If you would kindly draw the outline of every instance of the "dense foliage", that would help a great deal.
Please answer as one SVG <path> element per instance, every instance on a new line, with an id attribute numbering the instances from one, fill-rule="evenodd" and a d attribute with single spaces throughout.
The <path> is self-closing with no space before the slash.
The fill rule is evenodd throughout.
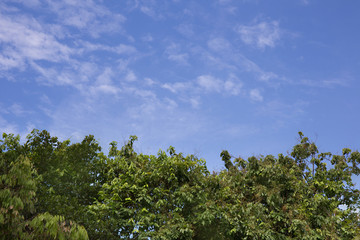
<path id="1" fill-rule="evenodd" d="M 18 136 L 3 134 L 3 138 L 0 142 L 0 239 L 88 239 L 88 235 L 84 227 L 78 225 L 71 220 L 67 220 L 62 216 L 57 215 L 57 212 L 61 212 L 66 206 L 49 205 L 53 203 L 50 197 L 48 200 L 45 192 L 41 196 L 41 186 L 47 185 L 48 190 L 53 186 L 47 183 L 51 181 L 53 177 L 44 180 L 43 175 L 39 175 L 34 166 L 37 161 L 32 161 L 32 152 L 30 152 L 27 144 L 20 145 Z M 60 207 L 52 212 L 56 215 L 52 215 L 47 211 L 38 211 L 38 209 L 43 209 L 47 204 L 49 208 Z M 36 195 L 41 199 L 47 199 L 40 205 L 38 204 L 42 202 L 37 202 Z M 50 172 L 54 167 L 50 162 L 47 166 Z M 42 144 L 40 148 L 45 147 Z M 47 172 L 46 168 L 43 172 Z M 38 133 L 35 130 L 34 134 Z"/>
<path id="2" fill-rule="evenodd" d="M 21 145 L 19 136 L 4 134 L 0 144 L 0 239 L 267 239 L 354 239 L 360 236 L 360 224 L 359 213 L 360 193 L 352 181 L 352 177 L 359 174 L 360 153 L 344 148 L 342 155 L 333 155 L 329 153 L 319 153 L 316 145 L 300 133 L 299 143 L 295 145 L 289 155 L 251 157 L 246 160 L 239 157 L 234 159 L 225 149 L 220 155 L 224 163 L 225 169 L 219 172 L 209 173 L 205 161 L 192 155 L 185 156 L 170 146 L 167 152 L 159 151 L 157 155 L 146 155 L 135 152 L 133 144 L 137 137 L 133 136 L 119 149 L 116 142 L 111 142 L 108 156 L 104 154 L 93 136 L 86 136 L 82 142 L 71 144 L 69 140 L 60 141 L 45 131 L 34 130 Z"/>

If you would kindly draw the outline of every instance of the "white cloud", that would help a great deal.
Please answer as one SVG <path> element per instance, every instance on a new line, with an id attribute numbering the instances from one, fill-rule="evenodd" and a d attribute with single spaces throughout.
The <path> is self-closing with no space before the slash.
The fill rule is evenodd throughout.
<path id="1" fill-rule="evenodd" d="M 92 86 L 89 88 L 89 91 L 91 94 L 93 96 L 101 93 L 110 94 L 116 95 L 120 90 L 119 88 L 109 84 L 102 84 L 98 85 Z"/>
<path id="2" fill-rule="evenodd" d="M 333 79 L 326 79 L 322 81 L 322 84 L 325 86 L 331 88 L 329 87 L 342 86 L 348 86 L 348 79 L 339 79 L 335 78 Z"/>
<path id="3" fill-rule="evenodd" d="M 317 80 L 303 79 L 300 81 L 295 83 L 298 84 L 311 87 L 328 88 L 341 87 L 345 87 L 349 85 L 349 79 L 348 77 L 345 77 L 341 78 L 333 78 L 321 80 Z"/>
<path id="4" fill-rule="evenodd" d="M 225 4 L 230 3 L 233 1 L 231 0 L 219 0 L 217 1 L 221 4 Z"/>
<path id="5" fill-rule="evenodd" d="M 224 80 L 215 77 L 211 75 L 201 75 L 192 81 L 169 83 L 162 84 L 161 87 L 168 90 L 173 93 L 177 95 L 180 101 L 191 105 L 191 107 L 197 109 L 201 103 L 201 99 L 205 94 L 216 93 L 224 95 L 231 95 L 235 96 L 239 95 L 243 93 L 243 84 L 234 74 L 230 74 L 228 78 Z"/>
<path id="6" fill-rule="evenodd" d="M 46 104 L 44 105 L 51 106 L 52 104 L 52 102 L 49 97 L 45 94 L 43 94 L 40 98 L 41 103 Z"/>
<path id="7" fill-rule="evenodd" d="M 113 68 L 109 67 L 102 67 L 92 63 L 85 62 L 81 63 L 77 63 L 69 69 L 65 69 L 61 71 L 55 68 L 46 68 L 41 66 L 34 63 L 32 64 L 33 68 L 39 72 L 41 77 L 37 80 L 46 85 L 53 86 L 71 86 L 78 90 L 83 96 L 90 97 L 98 97 L 104 94 L 108 94 L 117 96 L 121 91 L 119 83 L 115 84 L 112 80 L 117 72 L 114 72 Z"/>
<path id="8" fill-rule="evenodd" d="M 3 10 L 4 14 L 0 14 L 0 76 L 2 75 L 1 70 L 10 70 L 14 68 L 22 71 L 32 68 L 36 74 L 31 74 L 31 79 L 36 79 L 39 83 L 49 86 L 70 86 L 76 89 L 84 96 L 99 96 L 103 94 L 117 95 L 121 90 L 120 83 L 113 84 L 114 74 L 128 74 L 123 77 L 130 82 L 136 80 L 135 74 L 127 68 L 128 60 L 118 58 L 113 63 L 103 64 L 104 58 L 99 62 L 99 56 L 97 51 L 116 53 L 109 56 L 128 55 L 133 56 L 137 51 L 135 47 L 122 43 L 111 46 L 98 43 L 94 40 L 80 40 L 82 31 L 92 31 L 95 27 L 93 34 L 112 32 L 112 23 L 116 27 L 126 19 L 120 15 L 114 14 L 103 6 L 99 6 L 93 0 L 77 1 L 57 1 L 47 0 L 31 3 L 28 7 L 37 7 L 54 15 L 48 23 L 40 21 L 41 17 L 28 17 L 25 12 L 15 8 L 11 12 Z M 69 32 L 73 32 L 74 27 L 81 30 L 75 40 Z M 120 62 L 119 68 L 113 66 Z M 62 30 L 69 33 L 60 34 Z M 55 19 L 56 24 L 51 23 Z M 59 17 L 57 22 L 55 16 Z"/>
<path id="9" fill-rule="evenodd" d="M 168 59 L 184 65 L 188 64 L 188 54 L 186 53 L 182 53 L 184 54 L 169 54 Z"/>
<path id="10" fill-rule="evenodd" d="M 279 23 L 276 21 L 267 22 L 263 21 L 263 22 L 252 24 L 254 25 L 240 25 L 236 27 L 236 31 L 240 34 L 241 40 L 246 44 L 255 46 L 261 49 L 263 49 L 266 47 L 275 47 L 276 43 L 280 38 L 281 32 L 280 33 Z"/>
<path id="11" fill-rule="evenodd" d="M 187 99 L 189 103 L 190 101 L 191 106 L 196 109 L 197 108 L 199 108 L 200 104 L 201 104 L 200 99 L 199 97 L 194 97 Z"/>
<path id="12" fill-rule="evenodd" d="M 200 87 L 201 88 L 208 92 L 220 92 L 222 89 L 222 85 L 223 85 L 222 81 L 210 75 L 202 75 L 198 77 L 196 81 L 197 83 Z"/>
<path id="13" fill-rule="evenodd" d="M 304 5 L 309 5 L 310 3 L 310 1 L 308 0 L 300 0 L 300 2 Z"/>
<path id="14" fill-rule="evenodd" d="M 9 111 L 15 115 L 17 116 L 21 116 L 29 112 L 27 111 L 25 111 L 21 105 L 17 103 L 12 104 L 9 108 Z"/>
<path id="15" fill-rule="evenodd" d="M 250 90 L 249 94 L 251 99 L 254 101 L 259 101 L 259 102 L 263 101 L 263 97 L 258 89 L 254 89 Z"/>
<path id="16" fill-rule="evenodd" d="M 148 86 L 152 86 L 156 84 L 156 80 L 155 82 L 153 79 L 146 77 L 148 78 L 144 78 L 145 84 Z"/>
<path id="17" fill-rule="evenodd" d="M 21 3 L 28 7 L 38 7 L 40 4 L 40 0 L 5 0 L 3 1 L 14 2 Z"/>
<path id="18" fill-rule="evenodd" d="M 191 37 L 195 34 L 194 33 L 193 26 L 190 24 L 179 24 L 181 25 L 177 26 L 176 30 L 181 34 L 185 36 L 190 38 Z"/>
<path id="19" fill-rule="evenodd" d="M 1 67 L 6 69 L 18 67 L 22 67 L 26 62 L 40 60 L 44 60 L 52 62 L 57 62 L 67 60 L 69 60 L 70 55 L 74 53 L 74 50 L 59 42 L 53 35 L 46 33 L 39 23 L 32 19 L 25 18 L 21 17 L 17 18 L 16 17 L 10 18 L 0 14 L 0 42 L 3 46 L 2 52 L 0 55 L 0 61 Z"/>
<path id="20" fill-rule="evenodd" d="M 270 80 L 279 79 L 281 78 L 275 73 L 263 69 L 256 63 L 237 51 L 237 49 L 232 47 L 230 43 L 226 39 L 222 38 L 211 38 L 207 43 L 208 47 L 213 51 L 217 53 L 216 54 L 199 47 L 192 49 L 192 55 L 196 56 L 197 55 L 207 64 L 212 68 L 228 72 L 233 72 L 237 73 L 242 72 L 248 72 L 252 74 L 255 79 L 260 81 L 267 82 L 273 86 L 277 86 L 277 83 L 274 81 L 271 82 Z"/>
<path id="21" fill-rule="evenodd" d="M 153 18 L 156 18 L 156 14 L 154 10 L 151 8 L 147 6 L 141 6 L 140 9 L 140 11 L 149 16 Z"/>
<path id="22" fill-rule="evenodd" d="M 8 133 L 8 134 L 10 133 L 17 134 L 19 133 L 18 128 L 18 126 L 14 124 L 9 123 L 9 122 L 0 115 L 0 134 L 4 133 Z"/>
<path id="23" fill-rule="evenodd" d="M 132 54 L 136 53 L 136 48 L 130 45 L 122 44 L 120 44 L 116 46 L 111 46 L 100 44 L 94 44 L 89 42 L 81 41 L 80 40 L 80 44 L 85 48 L 82 50 L 87 51 L 106 51 L 113 52 L 119 54 Z"/>
<path id="24" fill-rule="evenodd" d="M 23 59 L 19 58 L 19 56 L 15 55 L 15 54 L 11 56 L 5 56 L 0 54 L 0 69 L 7 70 L 8 70 L 12 68 L 23 68 L 24 66 L 24 64 Z"/>
<path id="25" fill-rule="evenodd" d="M 258 80 L 263 81 L 269 81 L 269 80 L 278 78 L 278 75 L 272 72 L 267 72 L 262 69 L 254 62 L 247 58 L 243 56 L 241 56 L 239 61 L 246 71 L 253 72 L 256 76 Z"/>
<path id="26" fill-rule="evenodd" d="M 138 96 L 139 97 L 147 100 L 152 99 L 156 99 L 156 93 L 154 91 L 143 89 L 136 87 L 126 87 L 125 89 L 124 87 L 124 92 L 126 92 L 126 93 L 134 96 Z"/>
<path id="27" fill-rule="evenodd" d="M 231 47 L 231 45 L 226 39 L 218 37 L 219 38 L 213 38 L 207 42 L 208 46 L 211 50 L 219 52 L 220 51 L 225 51 L 230 49 Z"/>
<path id="28" fill-rule="evenodd" d="M 83 90 L 83 83 L 88 81 L 89 75 L 94 73 L 90 72 L 87 74 L 81 75 L 81 71 L 78 73 L 74 71 L 74 67 L 73 69 L 66 69 L 66 68 L 61 71 L 57 69 L 54 67 L 43 67 L 38 64 L 34 62 L 31 63 L 32 68 L 40 74 L 41 75 L 37 78 L 39 82 L 45 85 L 54 86 L 71 86 L 79 90 Z M 75 69 L 77 68 L 74 65 Z"/>
<path id="29" fill-rule="evenodd" d="M 167 55 L 168 59 L 174 61 L 179 64 L 186 65 L 188 65 L 188 61 L 189 55 L 186 53 L 181 52 L 179 45 L 172 43 L 166 48 L 165 53 Z"/>
<path id="30" fill-rule="evenodd" d="M 237 83 L 233 81 L 230 80 L 226 80 L 228 81 L 225 81 L 224 86 L 225 91 L 228 92 L 233 95 L 239 95 L 242 87 L 242 83 Z"/>
<path id="31" fill-rule="evenodd" d="M 128 73 L 126 75 L 125 80 L 129 82 L 133 82 L 137 80 L 137 78 L 133 71 L 128 71 Z"/>
<path id="32" fill-rule="evenodd" d="M 162 2 L 161 2 L 154 0 L 127 0 L 127 5 L 130 6 L 130 10 L 132 10 L 136 9 L 143 13 L 144 14 L 156 20 L 164 18 L 163 17 L 160 9 L 163 7 Z"/>
<path id="33" fill-rule="evenodd" d="M 231 59 L 232 56 L 229 56 L 229 57 L 225 54 L 224 56 L 218 57 L 215 56 L 206 51 L 202 51 L 200 54 L 202 60 L 208 64 L 210 65 L 210 67 L 219 69 L 223 70 L 224 69 L 230 70 L 232 71 L 237 69 L 237 67 L 233 64 L 232 64 L 230 59 Z"/>
<path id="34" fill-rule="evenodd" d="M 217 92 L 228 93 L 232 95 L 236 95 L 240 94 L 242 86 L 243 85 L 235 75 L 231 74 L 229 78 L 226 80 L 221 80 L 214 77 L 210 75 L 202 75 L 198 77 L 196 81 L 199 87 L 205 91 L 208 92 Z"/>
<path id="35" fill-rule="evenodd" d="M 141 41 L 148 42 L 152 42 L 154 40 L 151 34 L 148 34 L 146 35 L 141 38 L 143 40 Z"/>
<path id="36" fill-rule="evenodd" d="M 51 10 L 57 15 L 58 21 L 66 25 L 78 28 L 85 31 L 89 34 L 94 37 L 99 37 L 101 33 L 107 33 L 118 32 L 122 30 L 122 23 L 127 19 L 122 15 L 113 13 L 106 8 L 98 4 L 91 0 L 67 1 L 63 1 L 47 0 L 46 3 Z"/>
<path id="37" fill-rule="evenodd" d="M 192 81 L 169 83 L 162 84 L 161 87 L 168 90 L 173 93 L 178 95 L 179 98 L 182 102 L 190 104 L 194 108 L 199 108 L 201 101 L 201 97 L 206 94 L 213 93 L 218 93 L 220 94 L 237 96 L 243 92 L 242 88 L 243 84 L 234 74 L 230 74 L 230 76 L 225 80 L 220 79 L 215 77 L 211 75 L 201 75 Z"/>
<path id="38" fill-rule="evenodd" d="M 112 83 L 113 71 L 108 67 L 106 68 L 105 68 L 103 72 L 97 77 L 96 84 L 102 85 L 106 84 L 107 85 Z"/>
<path id="39" fill-rule="evenodd" d="M 89 91 L 90 95 L 92 96 L 96 96 L 101 93 L 110 94 L 115 95 L 120 92 L 120 88 L 119 87 L 114 85 L 112 79 L 114 75 L 113 71 L 109 68 L 107 66 L 100 75 L 98 75 L 94 84 L 90 86 Z M 87 89 L 85 88 L 84 90 L 86 94 Z"/>
<path id="40" fill-rule="evenodd" d="M 189 82 L 178 82 L 174 83 L 166 83 L 162 85 L 162 88 L 166 89 L 174 93 L 176 93 L 189 90 L 191 87 L 192 89 L 192 84 Z"/>
<path id="41" fill-rule="evenodd" d="M 51 19 L 56 19 L 56 24 L 64 25 L 76 28 L 94 37 L 98 37 L 103 33 L 123 32 L 122 24 L 127 20 L 122 14 L 114 13 L 102 5 L 92 0 L 78 0 L 74 1 L 70 0 L 61 1 L 53 0 L 7 0 L 10 2 L 18 2 L 28 7 L 38 10 L 44 10 L 53 15 Z M 63 31 L 65 28 L 58 28 L 58 31 Z"/>

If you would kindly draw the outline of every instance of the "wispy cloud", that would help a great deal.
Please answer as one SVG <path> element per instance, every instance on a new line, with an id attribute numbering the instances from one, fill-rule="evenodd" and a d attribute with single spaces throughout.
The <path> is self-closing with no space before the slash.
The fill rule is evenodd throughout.
<path id="1" fill-rule="evenodd" d="M 56 28 L 60 31 L 64 31 L 64 28 L 58 28 L 59 25 L 75 28 L 91 36 L 96 38 L 100 36 L 100 34 L 106 33 L 123 32 L 122 24 L 127 20 L 124 16 L 118 13 L 113 13 L 108 9 L 92 0 L 63 1 L 49 0 L 14 0 L 28 7 L 36 9 L 38 11 L 43 11 L 47 14 L 51 14 L 52 26 Z M 67 32 L 71 32 L 71 28 Z M 14 2 L 7 0 L 5 1 Z"/>
<path id="2" fill-rule="evenodd" d="M 176 30 L 181 34 L 184 36 L 188 37 L 189 38 L 194 36 L 194 32 L 193 27 L 191 24 L 187 24 L 183 23 L 176 27 Z"/>
<path id="3" fill-rule="evenodd" d="M 162 85 L 162 88 L 166 89 L 172 92 L 173 93 L 178 93 L 184 91 L 186 91 L 192 88 L 193 86 L 194 85 L 190 82 L 177 82 L 173 83 L 166 83 Z"/>
<path id="4" fill-rule="evenodd" d="M 19 132 L 18 126 L 16 124 L 10 123 L 0 115 L 0 133 L 11 133 L 18 134 Z"/>
<path id="5" fill-rule="evenodd" d="M 94 37 L 99 37 L 101 33 L 122 32 L 122 23 L 127 19 L 122 15 L 117 13 L 113 13 L 109 10 L 101 5 L 97 4 L 93 0 L 70 1 L 58 1 L 51 0 L 45 2 L 51 10 L 57 15 L 58 21 L 66 25 L 74 27 L 84 31 L 90 35 Z"/>
<path id="6" fill-rule="evenodd" d="M 310 4 L 310 0 L 300 0 L 300 2 L 304 5 L 309 5 Z"/>
<path id="7" fill-rule="evenodd" d="M 125 80 L 129 82 L 133 82 L 137 80 L 137 78 L 134 72 L 130 70 L 129 70 L 126 75 L 125 78 Z"/>
<path id="8" fill-rule="evenodd" d="M 137 87 L 131 86 L 133 87 L 126 87 L 124 88 L 124 92 L 128 94 L 136 97 L 140 97 L 142 100 L 147 101 L 150 99 L 155 99 L 157 98 L 157 94 L 153 91 L 148 89 L 145 89 Z"/>
<path id="9" fill-rule="evenodd" d="M 334 78 L 318 80 L 303 79 L 295 83 L 295 84 L 307 86 L 311 87 L 328 88 L 341 87 L 345 87 L 349 85 L 349 79 L 348 77 L 345 77 L 341 78 Z"/>
<path id="10" fill-rule="evenodd" d="M 188 53 L 186 53 L 182 52 L 180 46 L 174 43 L 172 43 L 166 48 L 165 53 L 166 54 L 168 59 L 172 61 L 179 63 L 177 64 L 188 65 L 188 59 L 189 57 Z"/>
<path id="11" fill-rule="evenodd" d="M 286 119 L 293 118 L 299 115 L 304 114 L 305 110 L 304 111 L 305 108 L 309 103 L 303 100 L 299 100 L 292 102 L 288 102 L 286 103 L 279 100 L 272 100 L 268 102 L 267 102 L 259 109 L 259 113 L 262 115 L 267 115 L 265 116 L 272 117 L 282 119 Z"/>
<path id="12" fill-rule="evenodd" d="M 145 78 L 144 79 L 145 85 L 148 86 L 152 86 L 158 83 L 152 79 L 148 77 L 147 77 Z"/>
<path id="13" fill-rule="evenodd" d="M 28 7 L 36 7 L 40 6 L 41 2 L 40 0 L 6 0 L 4 1 L 9 1 L 21 3 Z"/>
<path id="14" fill-rule="evenodd" d="M 147 6 L 141 6 L 140 9 L 140 11 L 149 16 L 153 18 L 156 18 L 157 16 L 154 10 L 154 9 L 151 8 Z"/>
<path id="15" fill-rule="evenodd" d="M 231 45 L 226 39 L 219 37 L 215 38 L 213 38 L 209 40 L 207 44 L 210 49 L 217 52 L 224 51 L 228 51 L 231 47 Z"/>
<path id="16" fill-rule="evenodd" d="M 208 93 L 213 92 L 235 95 L 241 94 L 240 93 L 243 85 L 242 83 L 235 75 L 231 74 L 228 79 L 224 80 L 219 79 L 214 77 L 210 75 L 202 75 L 198 77 L 197 76 L 196 82 L 201 91 L 204 91 Z"/>
<path id="17" fill-rule="evenodd" d="M 243 82 L 239 80 L 239 78 L 234 74 L 230 74 L 230 75 L 226 81 L 224 83 L 224 90 L 232 95 L 239 95 L 241 92 L 243 88 Z"/>
<path id="18" fill-rule="evenodd" d="M 152 42 L 154 39 L 152 35 L 151 34 L 148 34 L 144 35 L 141 39 L 143 40 L 141 41 L 148 42 Z"/>
<path id="19" fill-rule="evenodd" d="M 220 80 L 210 75 L 202 75 L 198 77 L 196 81 L 199 87 L 207 92 L 219 92 L 221 91 L 223 82 Z"/>
<path id="20" fill-rule="evenodd" d="M 162 19 L 164 17 L 163 16 L 159 10 L 162 6 L 162 5 L 160 2 L 152 0 L 135 0 L 137 1 L 131 0 L 127 0 L 127 5 L 131 7 L 129 8 L 132 10 L 136 9 L 140 11 L 142 13 L 156 20 Z"/>
<path id="21" fill-rule="evenodd" d="M 264 81 L 266 82 L 270 80 L 279 78 L 279 76 L 275 73 L 263 70 L 263 69 L 259 67 L 259 65 L 242 55 L 240 55 L 237 57 L 239 60 L 240 66 L 245 70 L 249 72 L 254 73 L 257 79 L 257 80 Z"/>
<path id="22" fill-rule="evenodd" d="M 24 109 L 24 107 L 20 104 L 15 102 L 9 106 L 2 106 L 2 104 L 0 104 L 0 109 L 1 107 L 0 114 L 11 114 L 17 117 L 21 117 L 31 113 L 31 111 Z"/>
<path id="23" fill-rule="evenodd" d="M 95 44 L 90 42 L 80 41 L 79 42 L 80 46 L 84 48 L 81 49 L 81 51 L 106 51 L 115 53 L 120 54 L 124 54 L 128 55 L 131 54 L 135 54 L 137 51 L 135 47 L 130 45 L 122 44 L 120 44 L 116 46 L 112 46 L 101 44 Z"/>
<path id="24" fill-rule="evenodd" d="M 200 48 L 196 54 L 201 54 L 208 64 L 214 67 L 222 70 L 226 70 L 230 72 L 238 72 L 242 74 L 244 72 L 248 72 L 252 74 L 254 79 L 259 81 L 266 82 L 274 86 L 278 84 L 273 80 L 282 79 L 275 73 L 264 69 L 248 57 L 246 56 L 230 42 L 226 38 L 220 37 L 210 38 L 207 42 L 208 48 L 212 51 L 207 51 Z"/>
<path id="25" fill-rule="evenodd" d="M 201 99 L 207 94 L 214 94 L 229 95 L 236 96 L 244 93 L 243 87 L 243 83 L 238 78 L 235 74 L 230 74 L 227 78 L 223 79 L 217 78 L 213 76 L 208 74 L 209 75 L 200 75 L 195 79 L 191 81 L 180 82 L 170 83 L 165 83 L 161 85 L 161 87 L 168 90 L 174 94 L 176 94 L 181 102 L 188 103 L 194 108 L 199 108 L 201 103 Z"/>
<path id="26" fill-rule="evenodd" d="M 234 74 L 230 74 L 228 78 L 224 80 L 217 78 L 211 75 L 200 75 L 193 81 L 184 82 L 166 83 L 162 85 L 162 88 L 166 89 L 174 93 L 185 93 L 188 95 L 195 95 L 200 96 L 205 93 L 218 93 L 235 95 L 239 95 L 242 89 L 243 84 Z M 198 100 L 192 102 L 196 105 L 198 105 Z"/>
<path id="27" fill-rule="evenodd" d="M 24 116 L 22 115 L 26 114 L 31 112 L 25 110 L 20 104 L 16 103 L 12 104 L 9 108 L 9 111 L 15 115 L 18 116 Z"/>
<path id="28" fill-rule="evenodd" d="M 82 37 L 83 32 L 95 30 L 90 34 L 94 37 L 100 33 L 108 33 L 119 32 L 120 26 L 126 19 L 120 15 L 113 13 L 104 7 L 91 0 L 85 1 L 34 1 L 28 4 L 24 1 L 17 1 L 31 8 L 36 8 L 40 11 L 45 9 L 49 12 L 44 13 L 42 18 L 33 18 L 21 12 L 14 6 L 12 10 L 2 9 L 0 16 L 0 70 L 8 71 L 14 69 L 23 71 L 28 70 L 34 71 L 30 77 L 47 86 L 70 86 L 76 89 L 85 96 L 104 94 L 116 95 L 121 92 L 120 82 L 113 82 L 114 73 L 130 82 L 137 78 L 127 66 L 128 62 L 125 58 L 135 57 L 137 53 L 136 47 L 123 43 L 106 45 L 88 37 Z M 104 63 L 100 55 L 105 52 L 109 52 L 113 54 L 109 64 Z M 49 13 L 57 16 L 46 24 L 44 20 Z M 72 33 L 74 28 L 78 29 L 76 40 Z M 115 30 L 113 27 L 119 28 Z"/>
<path id="29" fill-rule="evenodd" d="M 79 90 L 81 90 L 82 89 L 83 83 L 87 81 L 89 75 L 93 74 L 92 70 L 89 74 L 88 72 L 87 75 L 80 75 L 77 73 L 72 69 L 65 69 L 62 71 L 54 67 L 44 67 L 32 61 L 31 66 L 38 74 L 37 77 L 38 82 L 48 86 L 71 86 Z"/>
<path id="30" fill-rule="evenodd" d="M 246 44 L 254 46 L 260 49 L 263 49 L 267 47 L 275 47 L 276 43 L 280 40 L 281 32 L 279 26 L 279 21 L 271 21 L 269 22 L 263 21 L 258 23 L 257 22 L 251 25 L 245 25 L 239 24 L 235 29 L 240 35 L 241 40 Z"/>
<path id="31" fill-rule="evenodd" d="M 0 55 L 0 63 L 2 68 L 6 69 L 18 67 L 23 67 L 29 62 L 40 60 L 44 60 L 52 62 L 57 62 L 67 60 L 69 60 L 70 55 L 74 53 L 74 50 L 58 41 L 53 35 L 46 33 L 39 23 L 35 20 L 24 17 L 14 18 L 10 18 L 0 14 L 0 41 L 3 45 L 3 49 Z"/>
<path id="32" fill-rule="evenodd" d="M 109 68 L 105 68 L 103 72 L 97 77 L 95 84 L 91 85 L 89 89 L 91 96 L 93 96 L 99 94 L 111 94 L 115 95 L 120 92 L 120 91 L 119 87 L 115 86 L 113 83 L 112 79 L 114 76 L 114 75 L 113 71 Z"/>
<path id="33" fill-rule="evenodd" d="M 259 89 L 253 89 L 251 90 L 250 90 L 249 94 L 250 98 L 254 101 L 259 101 L 259 102 L 263 101 L 263 96 L 261 94 Z"/>

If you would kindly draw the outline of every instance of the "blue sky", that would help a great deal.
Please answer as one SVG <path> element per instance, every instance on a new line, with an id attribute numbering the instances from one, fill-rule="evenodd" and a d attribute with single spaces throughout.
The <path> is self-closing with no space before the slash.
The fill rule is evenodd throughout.
<path id="1" fill-rule="evenodd" d="M 219 155 L 222 149 L 228 149 L 232 155 L 246 157 L 251 155 L 287 153 L 297 141 L 297 132 L 302 131 L 317 143 L 321 151 L 339 153 L 344 146 L 359 150 L 360 118 L 360 60 L 359 1 L 280 0 L 276 1 L 254 0 L 77 0 L 1 0 L 0 8 L 0 132 L 16 133 L 25 136 L 34 128 L 45 129 L 62 139 L 81 140 L 85 135 L 93 134 L 107 152 L 109 142 L 116 140 L 121 144 L 131 135 L 138 135 L 136 150 L 145 153 L 154 153 L 171 145 L 179 151 L 206 159 L 209 169 L 223 169 Z"/>

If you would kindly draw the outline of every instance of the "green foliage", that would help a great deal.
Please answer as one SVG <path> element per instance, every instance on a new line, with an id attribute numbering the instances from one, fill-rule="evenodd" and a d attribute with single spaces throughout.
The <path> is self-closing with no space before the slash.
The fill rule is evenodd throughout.
<path id="1" fill-rule="evenodd" d="M 36 215 L 36 195 L 38 176 L 33 164 L 27 156 L 27 149 L 19 143 L 19 136 L 3 134 L 3 140 L 0 140 L 0 239 L 88 239 L 86 229 L 71 222 L 68 224 L 62 216 L 53 216 L 46 212 L 42 214 Z"/>
<path id="2" fill-rule="evenodd" d="M 2 239 L 26 238 L 26 232 L 24 232 L 26 225 L 25 217 L 34 212 L 34 204 L 36 187 L 36 183 L 32 176 L 34 173 L 29 159 L 21 155 L 22 149 L 19 143 L 19 136 L 15 137 L 12 135 L 3 134 L 3 140 L 0 140 L 0 225 L 0 235 Z"/>
<path id="3" fill-rule="evenodd" d="M 208 174 L 204 161 L 198 159 L 191 155 L 185 157 L 181 154 L 176 154 L 173 146 L 168 149 L 170 156 L 161 150 L 157 156 L 139 155 L 133 151 L 133 142 L 137 139 L 132 137 L 129 142 L 118 151 L 115 143 L 112 144 L 109 156 L 106 160 L 106 180 L 100 192 L 100 199 L 91 208 L 94 215 L 100 217 L 98 221 L 102 239 L 134 238 L 145 239 L 149 237 L 153 239 L 192 239 L 195 226 L 198 209 L 205 200 L 206 194 L 204 190 L 205 178 Z"/>
<path id="4" fill-rule="evenodd" d="M 61 142 L 55 137 L 51 137 L 47 131 L 43 131 L 33 130 L 27 138 L 25 145 L 29 157 L 32 161 L 39 175 L 39 183 L 37 193 L 38 200 L 36 204 L 37 210 L 42 213 L 48 212 L 54 215 L 60 215 L 65 217 L 66 219 L 74 221 L 85 226 L 89 231 L 90 237 L 95 226 L 91 226 L 95 222 L 88 213 L 88 206 L 92 204 L 97 197 L 101 180 L 101 173 L 97 170 L 101 169 L 98 153 L 101 149 L 92 135 L 86 136 L 82 142 L 73 144 L 68 140 Z"/>
<path id="5" fill-rule="evenodd" d="M 351 176 L 359 173 L 358 165 L 360 161 L 359 153 L 347 149 L 343 149 L 343 155 L 332 155 L 328 153 L 318 153 L 317 147 L 300 133 L 300 143 L 294 147 L 290 156 L 279 155 L 277 158 L 270 156 L 256 158 L 252 157 L 245 161 L 241 159 L 235 159 L 237 170 L 225 171 L 210 176 L 214 179 L 208 182 L 212 184 L 212 189 L 218 189 L 215 194 L 209 195 L 214 203 L 213 208 L 218 208 L 217 212 L 223 214 L 219 217 L 225 236 L 227 233 L 227 239 L 352 239 L 359 235 L 359 190 L 355 189 Z M 325 161 L 331 161 L 332 167 L 328 168 Z"/>
<path id="6" fill-rule="evenodd" d="M 28 223 L 27 227 L 33 231 L 30 234 L 30 239 L 44 240 L 51 239 L 57 239 L 62 240 L 69 239 L 87 240 L 88 236 L 85 228 L 76 224 L 71 221 L 66 221 L 64 217 L 60 216 L 53 216 L 48 213 L 39 214 Z"/>
<path id="7" fill-rule="evenodd" d="M 167 152 L 159 151 L 157 155 L 146 155 L 137 153 L 133 147 L 137 137 L 132 135 L 128 142 L 118 150 L 117 142 L 112 142 L 107 157 L 101 150 L 93 136 L 87 136 L 79 143 L 71 144 L 69 140 L 60 141 L 45 131 L 34 130 L 27 138 L 25 143 L 21 144 L 18 136 L 4 134 L 0 144 L 0 239 L 200 239 L 360 239 L 360 224 L 359 213 L 360 193 L 352 181 L 352 177 L 359 174 L 360 153 L 344 148 L 341 155 L 333 155 L 329 153 L 319 153 L 317 146 L 300 132 L 298 144 L 294 146 L 289 155 L 251 157 L 246 160 L 239 157 L 232 160 L 230 153 L 225 150 L 221 152 L 220 156 L 224 162 L 225 169 L 211 174 L 207 169 L 205 161 L 192 155 L 185 156 L 176 152 L 174 147 L 169 147 Z"/>

